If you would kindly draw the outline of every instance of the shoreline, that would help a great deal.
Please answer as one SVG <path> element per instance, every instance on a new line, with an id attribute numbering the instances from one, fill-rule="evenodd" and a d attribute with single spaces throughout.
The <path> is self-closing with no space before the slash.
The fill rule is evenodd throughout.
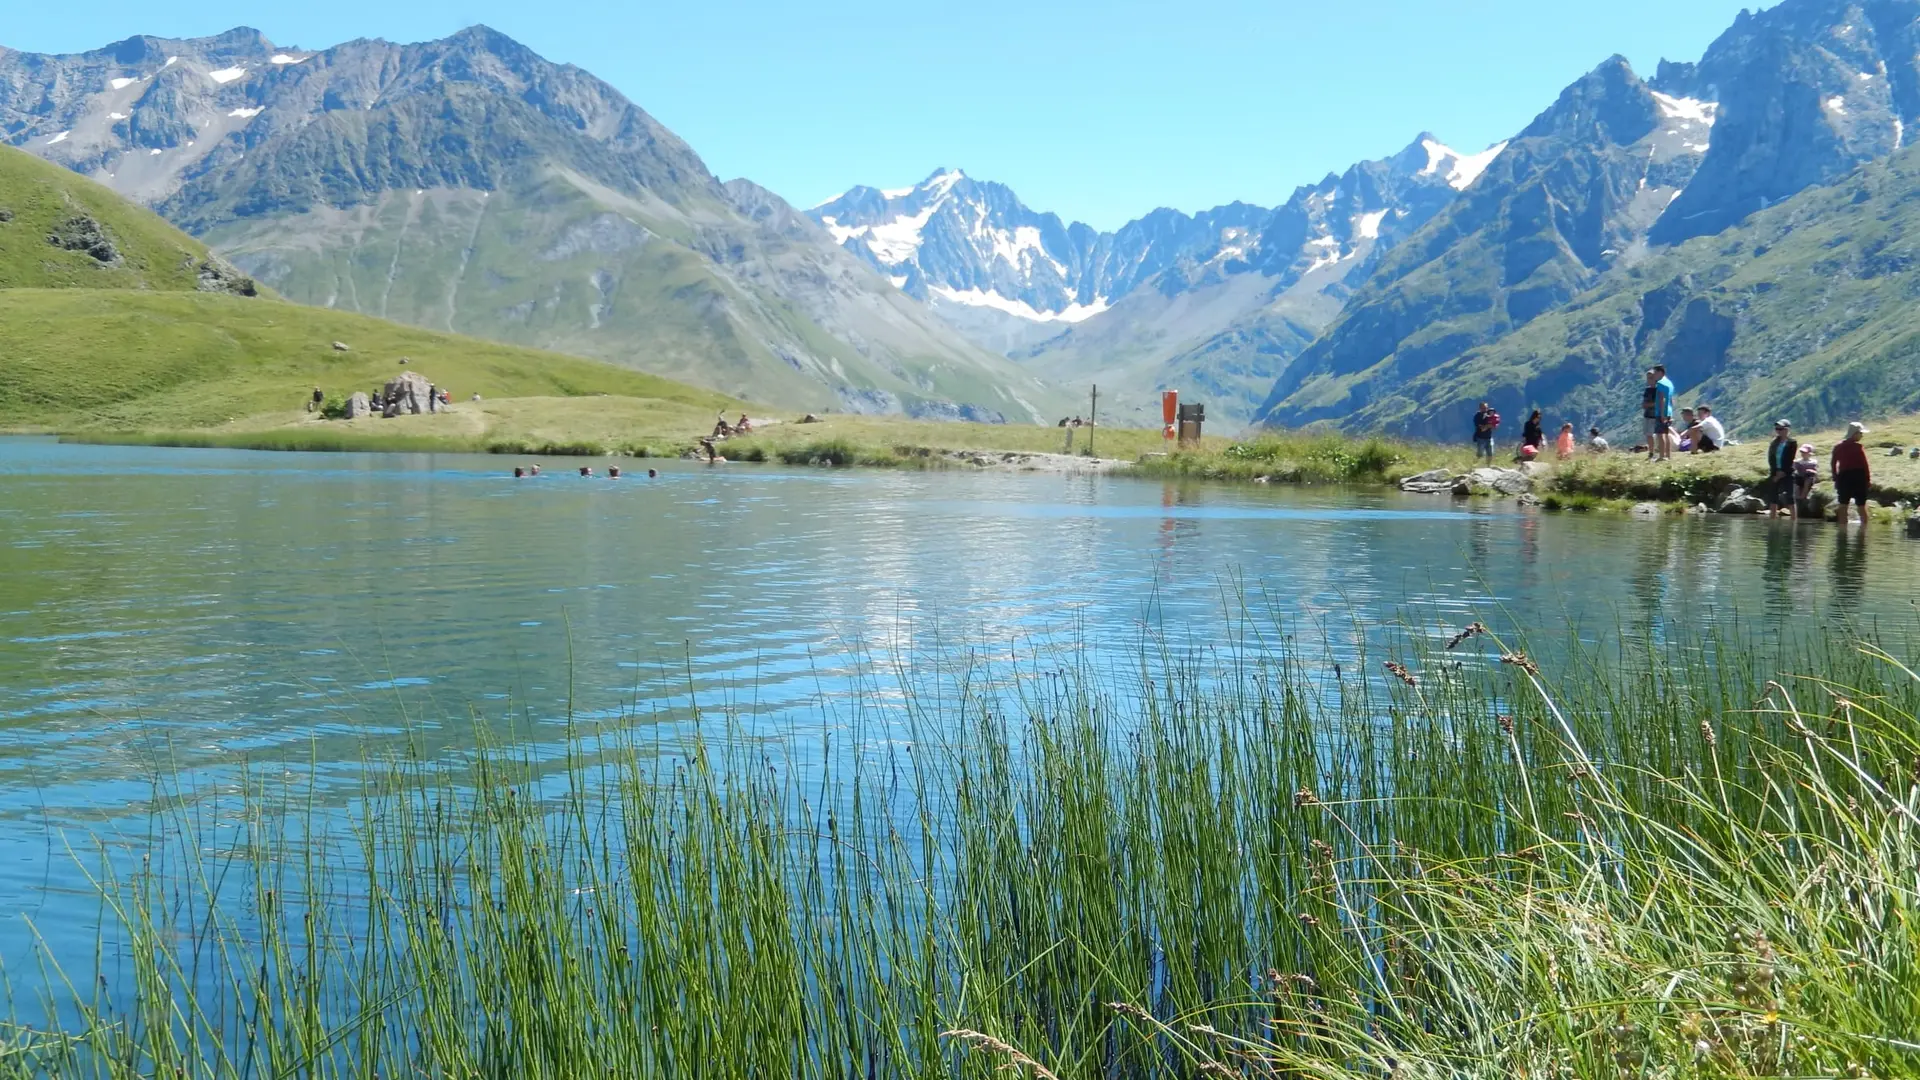
<path id="1" fill-rule="evenodd" d="M 1092 457 L 1067 452 L 1059 429 L 833 415 L 815 424 L 770 421 L 764 429 L 717 444 L 729 461 L 823 468 L 866 468 L 1110 475 L 1187 482 L 1393 489 L 1440 498 L 1505 498 L 1553 512 L 1628 513 L 1643 517 L 1690 513 L 1739 513 L 1725 507 L 1766 482 L 1757 444 L 1741 444 L 1714 456 L 1680 455 L 1667 462 L 1652 462 L 1626 451 L 1556 462 L 1488 464 L 1463 448 L 1395 440 L 1293 432 L 1262 434 L 1240 442 L 1211 436 L 1201 448 L 1168 450 L 1153 429 L 1092 429 L 1096 439 L 1120 452 Z M 321 452 L 456 453 L 559 458 L 608 457 L 641 460 L 698 460 L 699 437 L 677 436 L 622 443 L 606 440 L 415 431 L 383 432 L 305 423 L 254 430 L 113 431 L 24 428 L 4 432 L 88 444 Z M 1873 507 L 1899 517 L 1920 504 L 1920 459 L 1876 460 Z M 1830 513 L 1830 485 L 1816 491 L 1812 509 L 1822 517 Z M 1504 475 L 1526 474 L 1528 480 L 1495 487 L 1489 469 Z M 1894 424 L 1895 435 L 1910 425 Z"/>

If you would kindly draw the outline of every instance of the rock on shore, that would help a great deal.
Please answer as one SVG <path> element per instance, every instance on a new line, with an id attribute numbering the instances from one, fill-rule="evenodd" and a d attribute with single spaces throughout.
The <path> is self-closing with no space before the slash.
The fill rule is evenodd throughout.
<path id="1" fill-rule="evenodd" d="M 1493 494 L 1516 496 L 1532 492 L 1535 485 L 1534 473 L 1528 468 L 1504 469 L 1482 466 L 1463 474 L 1444 469 L 1436 469 L 1405 478 L 1400 483 L 1401 490 L 1408 493 L 1431 494 L 1451 493 L 1458 496 L 1477 494 Z"/>

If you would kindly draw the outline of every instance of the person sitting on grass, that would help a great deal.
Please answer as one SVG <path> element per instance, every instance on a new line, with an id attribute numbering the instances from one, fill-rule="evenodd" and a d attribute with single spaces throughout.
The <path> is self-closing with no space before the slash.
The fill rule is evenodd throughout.
<path id="1" fill-rule="evenodd" d="M 1609 452 L 1610 444 L 1596 425 L 1589 428 L 1589 437 L 1587 445 L 1590 452 L 1597 454 L 1603 454 Z"/>
<path id="2" fill-rule="evenodd" d="M 1726 433 L 1724 427 L 1718 419 L 1712 415 L 1710 406 L 1703 404 L 1696 407 L 1697 418 L 1691 434 L 1693 453 L 1710 453 L 1719 451 L 1726 444 Z"/>
<path id="3" fill-rule="evenodd" d="M 1695 411 L 1690 408 L 1683 408 L 1681 412 L 1681 419 L 1676 430 L 1678 440 L 1676 446 L 1677 451 L 1684 453 L 1692 452 L 1696 444 L 1697 424 Z"/>
<path id="4" fill-rule="evenodd" d="M 752 431 L 751 419 L 743 412 L 734 427 L 735 434 L 746 434 Z"/>

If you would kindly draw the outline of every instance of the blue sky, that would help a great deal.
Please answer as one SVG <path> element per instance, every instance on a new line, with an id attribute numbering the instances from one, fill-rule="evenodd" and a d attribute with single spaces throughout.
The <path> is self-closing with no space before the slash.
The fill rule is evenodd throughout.
<path id="1" fill-rule="evenodd" d="M 88 0 L 83 18 L 63 4 L 20 2 L 0 25 L 0 46 L 39 52 L 81 52 L 140 32 L 185 38 L 250 24 L 281 45 L 320 48 L 359 36 L 419 41 L 485 22 L 557 60 L 593 70 L 684 137 L 721 177 L 748 176 L 804 207 L 857 183 L 899 187 L 948 164 L 1010 185 L 1029 205 L 1110 229 L 1159 205 L 1190 211 L 1236 199 L 1271 205 L 1330 171 L 1399 150 L 1425 129 L 1461 151 L 1476 151 L 1519 130 L 1570 81 L 1618 51 L 1646 76 L 1660 57 L 1695 60 L 1743 6 L 1736 0 L 1304 0 L 981 0 L 934 4 L 849 0 L 831 6 L 760 0 L 699 0 L 676 3 L 511 3 L 500 0 L 338 0 L 293 6 L 216 0 Z"/>

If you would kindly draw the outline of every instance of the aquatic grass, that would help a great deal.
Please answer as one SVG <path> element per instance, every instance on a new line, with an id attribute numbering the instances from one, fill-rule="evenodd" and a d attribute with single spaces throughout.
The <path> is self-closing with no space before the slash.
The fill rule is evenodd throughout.
<path id="1" fill-rule="evenodd" d="M 1901 630 L 1878 634 L 1888 651 L 1836 633 L 1780 642 L 1729 635 L 1675 642 L 1644 634 L 1511 640 L 1480 625 L 1372 631 L 1376 651 L 1338 667 L 1296 644 L 1314 631 L 1242 624 L 1209 652 L 1146 643 L 1134 671 L 1109 670 L 1075 651 L 1029 657 L 1015 681 L 976 679 L 966 665 L 899 670 L 900 695 L 822 716 L 819 740 L 747 739 L 724 714 L 573 729 L 557 749 L 504 729 L 467 760 L 369 759 L 363 795 L 343 808 L 281 773 L 244 776 L 232 857 L 205 859 L 182 792 L 152 860 L 100 878 L 116 955 L 136 958 L 132 977 L 48 981 L 38 1016 L 20 1001 L 0 1072 L 100 1076 L 639 1076 L 1176 1077 L 1920 1075 L 1920 934 L 1914 920 L 1920 870 L 1920 689 Z"/>

